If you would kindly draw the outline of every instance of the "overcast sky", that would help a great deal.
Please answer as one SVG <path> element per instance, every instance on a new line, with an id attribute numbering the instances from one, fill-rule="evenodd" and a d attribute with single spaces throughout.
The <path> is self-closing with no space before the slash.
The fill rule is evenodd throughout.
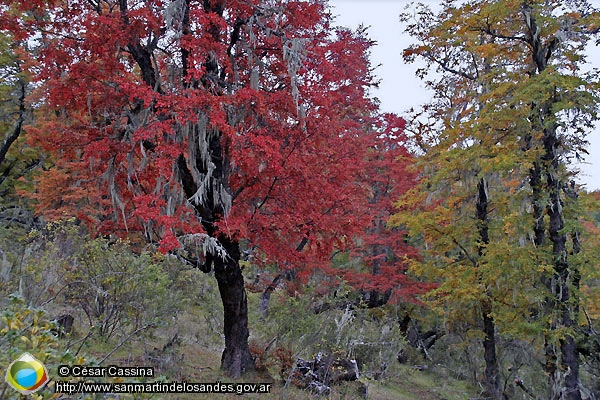
<path id="1" fill-rule="evenodd" d="M 411 37 L 403 32 L 404 28 L 399 21 L 399 15 L 411 1 L 404 0 L 329 0 L 336 18 L 336 24 L 355 28 L 361 24 L 370 27 L 368 31 L 369 37 L 378 43 L 372 50 L 371 60 L 372 66 L 381 65 L 374 71 L 381 81 L 380 88 L 373 94 L 381 100 L 381 106 L 384 111 L 393 112 L 402 115 L 412 107 L 416 107 L 430 99 L 431 93 L 425 89 L 421 81 L 415 77 L 416 64 L 405 64 L 401 56 L 402 50 L 411 44 Z M 581 182 L 585 184 L 588 190 L 600 190 L 600 125 L 587 137 L 591 143 L 588 156 L 585 164 L 579 166 L 582 171 L 579 178 Z M 600 67 L 600 48 L 596 46 L 589 46 L 588 60 L 593 67 Z M 600 0 L 593 0 L 589 2 L 600 8 Z M 440 2 L 429 0 L 420 1 L 434 5 Z"/>

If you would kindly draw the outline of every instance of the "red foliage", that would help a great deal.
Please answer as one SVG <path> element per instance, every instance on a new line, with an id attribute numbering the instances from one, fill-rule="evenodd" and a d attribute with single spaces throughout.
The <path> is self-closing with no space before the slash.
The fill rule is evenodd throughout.
<path id="1" fill-rule="evenodd" d="M 39 200 L 39 210 L 50 217 L 84 212 L 100 231 L 116 232 L 141 231 L 151 240 L 160 241 L 160 249 L 166 252 L 178 248 L 180 234 L 207 232 L 183 191 L 175 160 L 181 155 L 192 165 L 192 131 L 206 125 L 208 135 L 218 131 L 227 167 L 224 190 L 233 197 L 231 210 L 215 222 L 218 229 L 231 237 L 245 240 L 258 251 L 260 261 L 294 267 L 301 278 L 317 267 L 367 289 L 413 291 L 404 274 L 402 257 L 415 254 L 402 240 L 402 233 L 384 228 L 393 201 L 414 179 L 404 168 L 410 159 L 401 143 L 402 120 L 393 115 L 377 116 L 377 105 L 367 94 L 373 83 L 367 54 L 372 43 L 360 32 L 330 27 L 331 19 L 322 1 L 284 1 L 271 8 L 256 0 L 212 2 L 211 10 L 201 1 L 113 1 L 55 0 L 21 2 L 20 9 L 35 17 L 23 18 L 21 13 L 4 11 L 2 28 L 11 30 L 19 37 L 40 44 L 35 68 L 49 112 L 45 123 L 30 131 L 37 143 L 56 156 L 56 165 L 41 177 L 35 198 Z M 364 247 L 354 250 L 373 266 L 374 279 L 365 280 L 365 272 L 331 271 L 329 259 L 334 249 L 349 250 L 355 248 L 359 236 Z M 301 251 L 295 250 L 305 237 L 309 240 Z M 189 13 L 174 7 L 188 3 Z"/>

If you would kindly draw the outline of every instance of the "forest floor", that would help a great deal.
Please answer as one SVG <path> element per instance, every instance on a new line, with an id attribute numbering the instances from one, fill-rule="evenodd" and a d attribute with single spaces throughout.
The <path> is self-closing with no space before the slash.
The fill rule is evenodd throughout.
<path id="1" fill-rule="evenodd" d="M 450 377 L 441 367 L 429 366 L 424 371 L 412 365 L 396 365 L 385 378 L 377 380 L 362 376 L 358 382 L 345 382 L 331 387 L 331 393 L 327 396 L 319 396 L 290 384 L 286 384 L 279 374 L 279 366 L 271 365 L 261 371 L 246 373 L 241 379 L 233 380 L 225 376 L 219 369 L 222 343 L 221 335 L 212 327 L 211 317 L 204 312 L 204 307 L 192 306 L 177 317 L 176 322 L 156 331 L 152 337 L 128 342 L 116 351 L 104 365 L 116 364 L 122 366 L 151 366 L 148 355 L 155 358 L 155 365 L 159 375 L 165 376 L 167 381 L 185 381 L 189 383 L 272 383 L 270 394 L 246 394 L 242 396 L 230 394 L 166 395 L 152 395 L 157 399 L 211 399 L 215 398 L 284 399 L 320 399 L 345 400 L 362 399 L 385 400 L 463 400 L 477 397 L 477 390 L 464 381 Z M 95 340 L 84 346 L 85 354 L 101 357 L 109 352 L 114 344 L 102 344 Z M 174 331 L 178 334 L 175 346 L 164 351 L 161 349 L 174 337 Z"/>

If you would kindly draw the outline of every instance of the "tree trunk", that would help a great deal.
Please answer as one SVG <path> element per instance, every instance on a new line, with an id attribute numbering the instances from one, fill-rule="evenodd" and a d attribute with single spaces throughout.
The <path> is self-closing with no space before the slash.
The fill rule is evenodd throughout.
<path id="1" fill-rule="evenodd" d="M 564 181 L 561 177 L 561 167 L 565 165 L 561 158 L 561 144 L 558 136 L 554 113 L 552 109 L 554 104 L 561 100 L 554 96 L 541 105 L 533 105 L 532 110 L 539 109 L 539 114 L 533 116 L 532 121 L 539 121 L 537 128 L 543 130 L 543 154 L 540 164 L 536 159 L 537 178 L 541 178 L 543 173 L 546 179 L 548 197 L 546 211 L 549 218 L 548 225 L 548 236 L 552 244 L 553 265 L 554 269 L 552 278 L 545 282 L 552 297 L 550 303 L 556 314 L 556 325 L 567 330 L 575 328 L 579 305 L 578 299 L 573 302 L 571 298 L 571 289 L 579 285 L 579 273 L 576 267 L 568 262 L 567 235 L 564 231 L 563 201 L 561 197 Z M 579 355 L 572 332 L 560 340 L 560 370 L 553 360 L 557 359 L 553 344 L 546 342 L 546 371 L 555 370 L 556 372 L 550 374 L 551 399 L 581 400 L 581 394 L 579 390 Z M 540 38 L 541 30 L 531 12 L 530 6 L 525 6 L 524 11 L 527 16 L 526 21 L 529 34 L 527 40 L 532 50 L 532 60 L 535 64 L 538 73 L 542 73 L 547 67 L 548 63 L 561 40 L 558 36 L 545 43 Z M 537 246 L 543 241 L 543 231 L 537 222 L 542 222 L 537 208 L 535 230 Z M 541 179 L 531 182 L 534 193 L 541 188 Z M 574 242 L 574 251 L 578 251 L 579 244 Z M 534 197 L 534 207 L 539 205 Z M 554 330 L 554 326 L 549 327 Z"/>
<path id="2" fill-rule="evenodd" d="M 194 198 L 199 188 L 199 183 L 196 179 L 209 181 L 204 195 L 192 202 L 199 218 L 208 236 L 217 238 L 227 254 L 226 259 L 221 259 L 218 255 L 210 253 L 205 254 L 206 261 L 203 265 L 197 264 L 202 271 L 207 273 L 214 269 L 224 310 L 224 325 L 225 347 L 222 357 L 221 367 L 230 377 L 239 378 L 244 370 L 253 369 L 255 365 L 248 346 L 248 317 L 247 300 L 243 277 L 239 263 L 240 259 L 240 251 L 238 241 L 218 232 L 216 225 L 228 212 L 226 204 L 220 196 L 215 196 L 216 191 L 224 188 L 226 192 L 230 192 L 228 173 L 230 169 L 227 150 L 221 141 L 222 137 L 219 131 L 200 137 L 203 128 L 193 129 L 188 139 L 194 148 L 205 148 L 205 152 L 196 156 L 180 154 L 176 160 L 176 165 L 183 190 L 188 199 Z M 126 46 L 139 67 L 144 83 L 159 93 L 163 93 L 152 60 L 153 53 L 158 45 L 157 39 L 145 44 L 138 38 L 134 36 Z M 214 55 L 209 52 L 204 63 L 205 73 L 201 80 L 205 83 L 204 90 L 212 90 L 212 82 L 210 77 L 219 76 L 219 67 Z M 189 78 L 189 48 L 181 46 L 183 77 L 190 80 L 182 82 L 183 88 L 188 86 L 200 90 L 199 82 Z M 205 11 L 222 17 L 225 4 L 224 0 L 213 1 L 205 0 L 201 3 Z M 189 35 L 192 30 L 190 26 L 190 0 L 185 0 L 182 31 L 182 35 Z M 211 21 L 206 29 L 216 43 L 221 40 L 220 25 Z M 128 4 L 127 0 L 119 0 L 120 11 L 124 25 L 130 25 Z M 202 176 L 195 178 L 190 169 L 188 163 Z M 200 146 L 200 139 L 207 142 Z M 209 163 L 213 169 L 208 168 Z"/>
<path id="3" fill-rule="evenodd" d="M 495 400 L 502 400 L 502 391 L 500 386 L 499 371 L 499 365 L 496 352 L 495 327 L 495 323 L 492 314 L 492 305 L 490 293 L 485 292 L 485 298 L 481 304 L 484 338 L 483 342 L 485 366 L 485 385 L 488 396 Z M 478 183 L 477 188 L 476 215 L 478 222 L 478 231 L 480 244 L 478 250 L 479 258 L 484 255 L 485 248 L 489 243 L 489 223 L 488 212 L 489 206 L 488 189 L 486 180 L 482 177 Z"/>
<path id="4" fill-rule="evenodd" d="M 261 313 L 263 318 L 267 318 L 269 305 L 271 295 L 275 290 L 283 277 L 288 281 L 296 280 L 296 269 L 287 269 L 283 271 L 278 273 L 269 285 L 262 294 L 259 305 L 259 309 Z M 301 252 L 309 241 L 310 231 L 307 231 L 305 236 L 302 239 L 299 244 L 296 248 L 296 252 Z"/>
<path id="5" fill-rule="evenodd" d="M 579 273 L 575 267 L 568 262 L 567 235 L 564 230 L 563 202 L 561 198 L 561 181 L 559 177 L 559 169 L 558 140 L 556 129 L 548 128 L 544 134 L 545 159 L 548 163 L 547 170 L 547 180 L 549 192 L 549 204 L 547 208 L 547 213 L 549 217 L 549 234 L 553 247 L 554 273 L 555 284 L 551 287 L 557 307 L 559 325 L 567 329 L 575 329 L 577 324 L 576 320 L 579 309 L 577 300 L 572 304 L 571 293 L 572 287 L 579 284 L 576 280 Z M 553 388 L 560 388 L 559 398 L 564 398 L 568 400 L 581 400 L 581 394 L 579 390 L 579 354 L 572 334 L 568 333 L 565 337 L 560 340 L 561 362 L 561 376 L 554 374 Z"/>
<path id="6" fill-rule="evenodd" d="M 484 339 L 483 342 L 485 366 L 485 385 L 488 396 L 495 400 L 501 400 L 503 397 L 500 385 L 499 372 L 499 365 L 496 352 L 495 327 L 495 323 L 493 318 L 490 314 L 491 312 L 491 308 L 489 304 L 485 304 L 482 310 Z"/>
<path id="7" fill-rule="evenodd" d="M 26 113 L 24 98 L 25 100 L 26 89 L 24 81 L 19 81 L 19 85 L 20 91 L 19 97 L 17 101 L 19 106 L 18 117 L 12 129 L 12 132 L 7 134 L 5 138 L 0 147 L 0 166 L 2 165 L 11 146 L 17 139 L 20 135 L 22 130 L 22 126 L 25 120 L 25 111 Z"/>
<path id="8" fill-rule="evenodd" d="M 367 292 L 363 292 L 363 299 L 366 303 L 368 308 L 376 308 L 387 304 L 391 296 L 391 288 L 384 292 L 374 289 Z M 385 255 L 387 252 L 385 247 L 381 245 L 372 244 L 371 254 L 373 258 L 372 264 L 371 273 L 374 276 L 381 274 L 379 256 Z M 372 234 L 380 234 L 384 228 L 384 222 L 381 220 L 377 222 L 377 226 L 373 230 Z"/>
<path id="9" fill-rule="evenodd" d="M 565 369 L 564 385 L 565 387 L 563 392 L 565 400 L 581 400 L 582 398 L 579 388 L 580 383 L 579 380 L 579 355 L 575 341 L 572 336 L 568 335 L 565 339 L 561 340 L 561 344 L 562 364 Z"/>
<path id="10" fill-rule="evenodd" d="M 224 310 L 224 324 L 225 346 L 221 361 L 221 369 L 233 378 L 239 378 L 245 370 L 255 369 L 255 364 L 248 345 L 249 332 L 248 327 L 248 313 L 247 300 L 243 277 L 239 263 L 240 259 L 239 242 L 220 235 L 219 240 L 228 253 L 228 258 L 224 260 L 217 257 L 214 261 L 214 269 Z"/>
<path id="11" fill-rule="evenodd" d="M 221 367 L 230 377 L 237 378 L 246 370 L 255 368 L 254 361 L 249 350 L 248 341 L 249 336 L 247 299 L 242 272 L 239 264 L 241 256 L 239 242 L 223 233 L 219 234 L 216 229 L 213 221 L 220 219 L 223 212 L 221 205 L 208 202 L 209 204 L 200 203 L 195 205 L 196 210 L 202 218 L 202 223 L 208 235 L 217 238 L 227 255 L 225 259 L 215 254 L 206 253 L 206 263 L 199 268 L 206 273 L 214 269 L 224 310 L 224 325 L 225 347 L 222 356 Z M 184 156 L 180 154 L 177 163 L 180 179 L 186 196 L 190 198 L 195 194 L 198 187 L 186 163 Z M 218 168 L 213 174 L 212 179 L 221 178 L 222 164 L 217 163 Z M 215 154 L 221 154 L 222 149 L 217 142 L 212 144 L 216 149 Z M 208 199 L 213 199 L 213 193 L 209 193 Z M 199 165 L 203 165 L 197 160 L 193 160 Z"/>

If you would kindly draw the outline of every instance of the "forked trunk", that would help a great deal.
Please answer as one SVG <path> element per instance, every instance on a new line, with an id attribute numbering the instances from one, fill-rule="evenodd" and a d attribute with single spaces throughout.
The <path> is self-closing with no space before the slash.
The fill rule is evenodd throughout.
<path id="1" fill-rule="evenodd" d="M 204 228 L 209 236 L 216 237 L 225 254 L 225 258 L 209 252 L 205 254 L 206 258 L 204 265 L 197 264 L 203 272 L 207 273 L 214 269 L 224 310 L 224 325 L 225 347 L 221 362 L 221 367 L 230 377 L 239 378 L 245 370 L 254 369 L 255 365 L 249 349 L 248 342 L 249 333 L 247 300 L 242 272 L 239 264 L 241 255 L 238 241 L 216 231 L 213 221 L 219 218 L 223 211 L 222 207 L 209 202 L 208 204 L 201 203 L 194 206 L 201 217 Z M 187 165 L 185 158 L 182 154 L 177 160 L 177 164 L 182 185 L 187 197 L 192 198 L 199 189 Z M 217 148 L 217 154 L 222 152 L 217 139 L 212 146 Z M 217 172 L 223 171 L 220 163 L 219 168 L 213 174 L 212 178 L 221 177 Z M 206 198 L 210 199 L 214 197 L 212 192 Z M 203 165 L 196 160 L 197 165 Z"/>

